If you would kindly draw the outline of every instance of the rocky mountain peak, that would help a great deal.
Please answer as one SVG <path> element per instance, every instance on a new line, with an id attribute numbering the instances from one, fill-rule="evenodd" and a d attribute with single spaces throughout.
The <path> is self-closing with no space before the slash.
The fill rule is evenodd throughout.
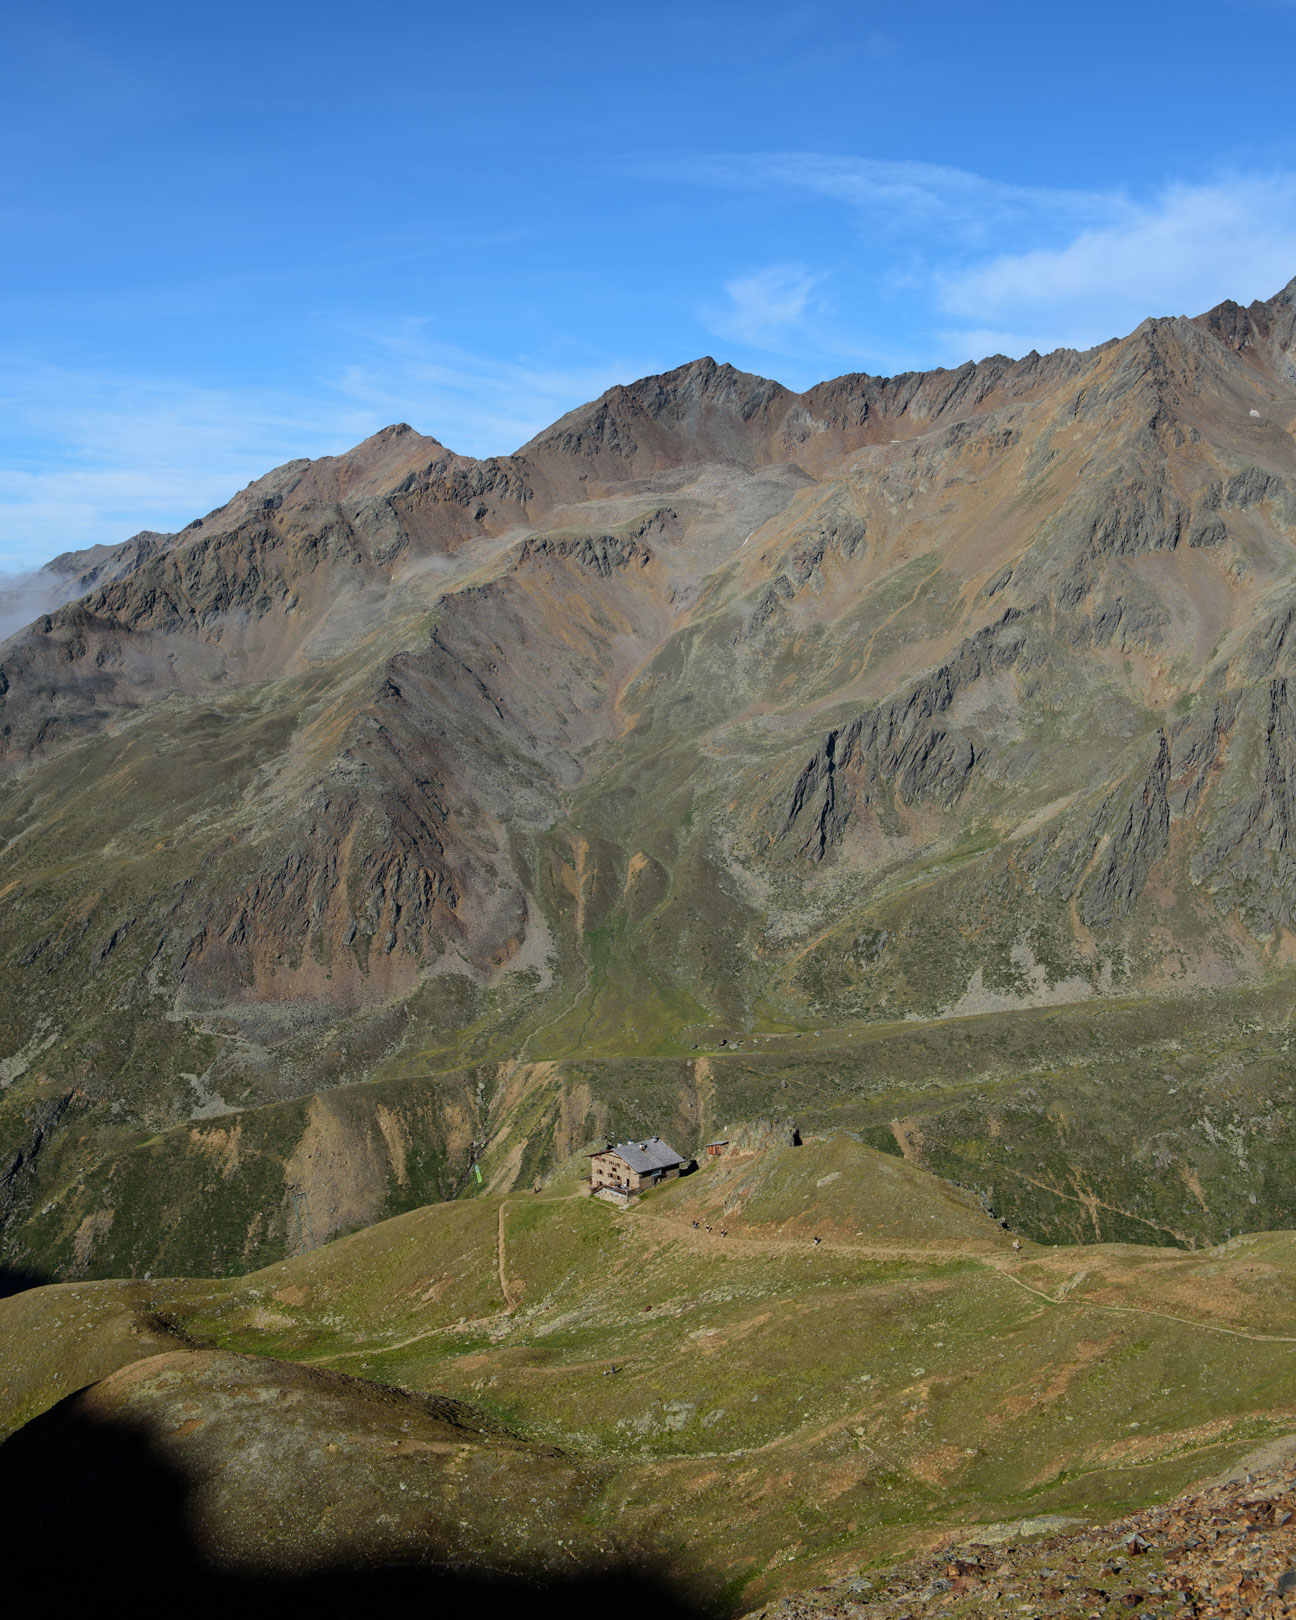
<path id="1" fill-rule="evenodd" d="M 790 401 L 794 396 L 786 387 L 769 379 L 741 371 L 727 363 L 718 363 L 709 355 L 663 374 L 644 378 L 622 390 L 625 397 L 650 416 L 683 419 L 692 411 L 708 406 L 732 412 L 745 421 L 775 401 Z"/>
<path id="2" fill-rule="evenodd" d="M 520 454 L 537 461 L 553 456 L 598 461 L 602 476 L 623 476 L 629 468 L 636 475 L 653 468 L 718 460 L 751 464 L 768 458 L 771 433 L 796 396 L 781 384 L 744 372 L 707 356 L 665 373 L 649 376 L 627 385 L 616 385 L 590 404 L 578 408 L 523 447 Z"/>
<path id="3" fill-rule="evenodd" d="M 1296 277 L 1269 300 L 1257 300 L 1244 307 L 1232 300 L 1226 300 L 1195 319 L 1194 324 L 1210 332 L 1238 353 L 1249 353 L 1252 358 L 1270 362 L 1285 381 L 1296 380 L 1296 367 L 1289 352 L 1296 337 Z"/>

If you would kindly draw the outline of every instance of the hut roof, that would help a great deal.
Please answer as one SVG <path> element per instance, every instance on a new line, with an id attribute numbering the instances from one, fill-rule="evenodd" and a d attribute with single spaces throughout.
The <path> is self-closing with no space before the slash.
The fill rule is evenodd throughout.
<path id="1" fill-rule="evenodd" d="M 668 1169 L 683 1163 L 682 1157 L 660 1138 L 655 1136 L 645 1140 L 608 1144 L 607 1148 L 599 1151 L 615 1152 L 632 1169 L 640 1174 L 661 1169 Z"/>

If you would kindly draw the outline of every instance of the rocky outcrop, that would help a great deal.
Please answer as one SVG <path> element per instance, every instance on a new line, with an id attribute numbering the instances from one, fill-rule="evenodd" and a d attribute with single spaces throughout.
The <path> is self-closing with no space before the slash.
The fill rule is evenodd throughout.
<path id="1" fill-rule="evenodd" d="M 67 1092 L 40 1105 L 27 1123 L 26 1134 L 0 1163 L 0 1225 L 23 1194 L 25 1180 L 30 1180 L 36 1171 L 42 1150 L 65 1117 L 75 1098 L 75 1092 Z"/>
<path id="2" fill-rule="evenodd" d="M 525 542 L 518 554 L 519 563 L 535 558 L 569 558 L 607 579 L 615 569 L 636 565 L 643 568 L 651 559 L 651 552 L 639 540 L 604 534 L 569 537 L 543 536 Z"/>
<path id="3" fill-rule="evenodd" d="M 1099 925 L 1130 914 L 1152 867 L 1167 852 L 1170 816 L 1167 793 L 1171 753 L 1163 731 L 1156 736 L 1156 754 L 1143 778 L 1134 782 L 1127 794 L 1108 801 L 1104 809 L 1109 828 L 1105 849 L 1095 852 L 1098 857 L 1094 871 L 1084 885 L 1081 896 L 1081 916 L 1088 926 Z"/>
<path id="4" fill-rule="evenodd" d="M 862 1571 L 753 1611 L 747 1620 L 832 1620 L 845 1610 L 856 1620 L 887 1620 L 899 1611 L 913 1620 L 1009 1611 L 1049 1613 L 1071 1619 L 1097 1611 L 1136 1612 L 1172 1594 L 1169 1602 L 1183 1612 L 1282 1613 L 1296 1563 L 1296 1474 L 1289 1441 L 1278 1440 L 1229 1469 L 1224 1479 L 1200 1484 L 1164 1504 L 1106 1523 L 1087 1523 L 1059 1514 L 996 1526 L 979 1540 L 967 1531 L 943 1551 L 879 1573 Z"/>
<path id="5" fill-rule="evenodd" d="M 1202 700 L 1191 713 L 1171 727 L 1171 774 L 1168 789 L 1168 800 L 1173 817 L 1184 818 L 1195 811 L 1208 785 L 1218 774 L 1227 742 L 1237 722 L 1242 700 L 1238 692 L 1229 692 L 1213 702 Z"/>
<path id="6" fill-rule="evenodd" d="M 480 521 L 488 516 L 496 502 L 524 508 L 535 496 L 523 464 L 516 458 L 493 458 L 479 462 L 459 457 L 445 457 L 420 473 L 410 473 L 398 490 L 399 494 L 407 496 L 415 509 L 422 505 L 441 505 L 471 508 L 474 521 Z"/>
<path id="7" fill-rule="evenodd" d="M 779 572 L 758 595 L 745 619 L 733 638 L 736 645 L 756 638 L 774 619 L 781 604 L 792 601 L 796 594 L 796 587 L 786 573 Z"/>
<path id="8" fill-rule="evenodd" d="M 1144 471 L 1138 470 L 1111 484 L 1099 497 L 1085 536 L 1086 555 L 1092 560 L 1109 557 L 1130 557 L 1157 550 L 1173 550 L 1178 546 L 1183 529 L 1183 510 L 1159 481 L 1155 481 Z"/>
<path id="9" fill-rule="evenodd" d="M 1278 927 L 1291 927 L 1296 919 L 1296 707 L 1288 677 L 1283 674 L 1242 700 L 1234 697 L 1234 708 L 1254 739 L 1247 755 L 1231 761 L 1222 778 L 1219 806 L 1209 818 L 1191 864 L 1193 879 L 1217 895 L 1222 902 L 1237 906 L 1253 933 L 1266 938 Z"/>
<path id="10" fill-rule="evenodd" d="M 841 842 L 850 818 L 891 790 L 907 806 L 927 799 L 948 810 L 961 797 L 981 759 L 979 738 L 947 727 L 942 718 L 959 692 L 994 672 L 1011 668 L 1021 656 L 1020 614 L 1011 608 L 997 623 L 964 640 L 950 661 L 913 684 L 904 694 L 829 732 L 798 778 L 775 836 L 780 840 L 798 837 L 797 851 L 819 861 Z"/>
<path id="11" fill-rule="evenodd" d="M 1286 381 L 1296 382 L 1296 279 L 1292 279 L 1283 290 L 1270 300 L 1254 302 L 1246 308 L 1229 299 L 1195 319 L 1195 323 L 1238 355 L 1250 358 L 1262 357 L 1275 366 Z"/>
<path id="12" fill-rule="evenodd" d="M 1171 749 L 1165 731 L 1159 731 L 1140 747 L 1134 766 L 1108 788 L 1041 832 L 1024 851 L 1023 864 L 1037 891 L 1078 903 L 1079 916 L 1088 927 L 1100 926 L 1130 915 L 1153 867 L 1168 849 L 1170 824 Z"/>

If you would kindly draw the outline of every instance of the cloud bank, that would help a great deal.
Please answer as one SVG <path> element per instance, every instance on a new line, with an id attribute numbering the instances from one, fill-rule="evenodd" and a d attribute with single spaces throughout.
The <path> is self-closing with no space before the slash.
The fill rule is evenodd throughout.
<path id="1" fill-rule="evenodd" d="M 4 640 L 42 615 L 49 613 L 76 594 L 75 576 L 63 575 L 41 569 L 16 573 L 0 573 L 0 642 Z"/>
<path id="2" fill-rule="evenodd" d="M 1197 314 L 1230 296 L 1240 302 L 1271 296 L 1296 275 L 1296 175 L 1276 176 L 1198 186 L 1172 186 L 1144 207 L 1123 206 L 1106 225 L 1086 228 L 1058 246 L 1004 253 L 935 279 L 941 308 L 982 328 L 962 334 L 966 340 L 994 335 L 1000 347 L 1088 346 L 1129 329 L 1149 314 Z"/>

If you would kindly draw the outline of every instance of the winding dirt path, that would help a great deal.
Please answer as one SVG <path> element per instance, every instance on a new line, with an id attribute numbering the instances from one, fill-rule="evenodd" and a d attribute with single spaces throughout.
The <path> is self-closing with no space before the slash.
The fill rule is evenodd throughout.
<path id="1" fill-rule="evenodd" d="M 1010 1257 L 1002 1251 L 852 1243 L 824 1237 L 819 1246 L 820 1252 L 880 1262 L 897 1261 L 924 1263 L 971 1262 L 997 1275 L 1048 1306 L 1153 1318 L 1254 1343 L 1296 1345 L 1296 1335 L 1262 1334 L 1143 1306 L 1102 1303 L 1080 1295 L 1059 1298 L 1014 1274 Z M 658 1242 L 684 1239 L 693 1247 L 713 1252 L 800 1254 L 810 1260 L 816 1251 L 812 1239 L 733 1233 L 722 1238 L 716 1229 L 709 1233 L 679 1216 L 642 1212 L 640 1234 Z M 396 1341 L 366 1345 L 301 1360 L 309 1364 L 326 1364 L 340 1359 L 387 1354 L 438 1335 L 459 1334 L 471 1328 L 493 1326 L 516 1316 L 519 1302 L 508 1281 L 505 1214 L 512 1200 L 504 1198 L 497 1209 L 495 1271 L 505 1309 L 495 1315 L 427 1328 Z M 548 1203 L 566 1202 L 585 1196 L 578 1193 L 543 1200 Z M 558 1366 L 544 1370 L 556 1373 L 580 1368 Z M 777 1444 L 791 1440 L 800 1431 L 793 1431 Z M 767 1450 L 772 1441 L 752 1451 Z M 701 1454 L 725 1457 L 730 1453 Z"/>
<path id="2" fill-rule="evenodd" d="M 1257 1333 L 1200 1319 L 1190 1318 L 1146 1306 L 1107 1304 L 1080 1295 L 1058 1298 L 1017 1276 L 1010 1268 L 1012 1261 L 1003 1251 L 858 1244 L 824 1237 L 819 1247 L 824 1252 L 880 1261 L 901 1260 L 936 1263 L 969 1260 L 1003 1277 L 1025 1292 L 1055 1308 L 1074 1307 L 1094 1311 L 1150 1317 L 1261 1344 L 1296 1344 L 1296 1336 Z M 696 1231 L 680 1217 L 651 1214 L 648 1218 L 662 1227 L 675 1229 L 672 1234 L 698 1240 L 697 1246 L 713 1250 L 814 1254 L 812 1240 L 802 1237 L 795 1239 L 737 1234 L 721 1238 L 717 1232 Z"/>
<path id="3" fill-rule="evenodd" d="M 376 1356 L 399 1350 L 437 1335 L 463 1333 L 474 1327 L 488 1327 L 507 1318 L 507 1313 L 502 1312 L 491 1316 L 446 1324 L 422 1330 L 399 1340 L 382 1343 L 372 1342 L 360 1347 L 347 1350 L 334 1351 L 322 1356 L 297 1358 L 307 1365 L 323 1365 L 339 1359 L 361 1356 Z"/>
<path id="4" fill-rule="evenodd" d="M 1110 1304 L 1089 1300 L 1085 1296 L 1058 1298 L 1028 1283 L 1008 1270 L 1006 1265 L 986 1262 L 989 1267 L 1028 1293 L 1056 1307 L 1072 1304 L 1085 1309 L 1150 1317 L 1258 1343 L 1296 1344 L 1296 1336 L 1253 1333 L 1219 1324 L 1181 1316 L 1147 1307 Z"/>
<path id="5" fill-rule="evenodd" d="M 513 1315 L 516 1309 L 516 1303 L 508 1285 L 506 1273 L 505 1222 L 505 1212 L 508 1206 L 508 1200 L 502 1200 L 499 1207 L 497 1225 L 497 1272 L 499 1285 L 506 1307 L 505 1315 Z"/>

